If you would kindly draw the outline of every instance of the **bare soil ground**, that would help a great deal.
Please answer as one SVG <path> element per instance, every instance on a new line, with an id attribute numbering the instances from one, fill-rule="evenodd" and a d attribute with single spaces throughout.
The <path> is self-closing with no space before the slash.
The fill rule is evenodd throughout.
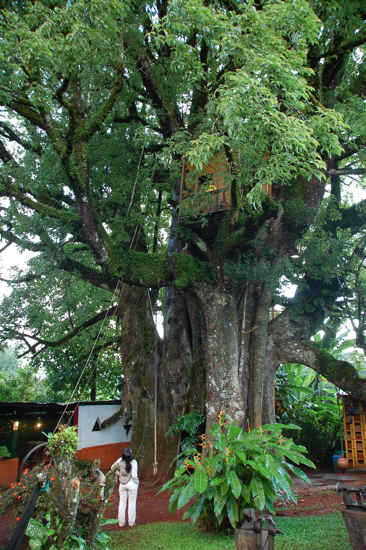
<path id="1" fill-rule="evenodd" d="M 307 473 L 311 479 L 311 485 L 307 484 L 300 480 L 295 480 L 295 491 L 298 500 L 297 504 L 277 505 L 277 515 L 290 517 L 297 516 L 309 516 L 327 514 L 344 508 L 342 496 L 337 494 L 335 487 L 338 481 L 345 486 L 357 487 L 366 485 L 366 471 L 349 471 L 344 474 L 334 474 L 330 470 L 316 473 Z M 141 525 L 156 522 L 172 522 L 181 521 L 185 508 L 170 514 L 168 509 L 169 493 L 157 494 L 161 487 L 141 482 L 137 502 L 137 525 Z M 15 526 L 14 515 L 10 513 L 0 518 L 0 548 L 5 548 Z M 106 518 L 117 518 L 118 500 L 118 488 L 116 487 L 111 503 L 107 509 Z M 121 529 L 117 524 L 106 526 L 106 529 L 114 531 Z"/>

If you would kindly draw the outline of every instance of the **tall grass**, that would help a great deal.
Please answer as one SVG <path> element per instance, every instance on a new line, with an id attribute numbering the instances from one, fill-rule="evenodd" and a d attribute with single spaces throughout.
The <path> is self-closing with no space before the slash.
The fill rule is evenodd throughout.
<path id="1" fill-rule="evenodd" d="M 208 550 L 235 550 L 234 536 L 218 535 L 205 533 L 200 529 L 188 523 L 177 522 L 173 523 L 165 522 L 161 523 L 154 523 L 118 532 L 110 532 L 111 538 L 107 546 L 112 550 Z M 275 535 L 275 550 L 352 550 L 340 511 L 329 515 L 294 518 L 276 518 L 276 526 L 284 531 L 285 535 Z"/>

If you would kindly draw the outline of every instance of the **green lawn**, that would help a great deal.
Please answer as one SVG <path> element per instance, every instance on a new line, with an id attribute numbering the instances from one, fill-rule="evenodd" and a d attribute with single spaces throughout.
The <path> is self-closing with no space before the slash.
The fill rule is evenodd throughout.
<path id="1" fill-rule="evenodd" d="M 199 528 L 187 523 L 171 523 L 165 522 L 145 525 L 129 530 L 125 530 L 118 532 L 111 532 L 111 538 L 108 542 L 108 547 L 112 550 L 197 550 L 203 549 L 218 550 L 235 550 L 234 536 L 214 535 L 203 533 Z M 315 516 L 304 518 L 276 518 L 276 526 L 284 531 L 285 535 L 277 535 L 275 539 L 275 550 L 352 550 L 346 529 L 344 525 L 341 513 L 337 512 L 332 514 L 323 516 Z"/>

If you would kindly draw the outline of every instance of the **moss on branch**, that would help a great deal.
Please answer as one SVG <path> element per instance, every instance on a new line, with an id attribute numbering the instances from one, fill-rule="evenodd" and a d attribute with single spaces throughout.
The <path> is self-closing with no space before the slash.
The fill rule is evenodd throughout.
<path id="1" fill-rule="evenodd" d="M 213 283 L 215 279 L 213 266 L 205 262 L 201 262 L 192 256 L 177 253 L 167 257 L 161 254 L 148 253 L 128 250 L 123 252 L 122 258 L 115 255 L 109 262 L 109 267 L 112 272 L 122 280 L 128 284 L 148 288 L 159 288 L 171 285 L 180 291 L 190 287 L 197 281 L 209 283 Z"/>
<path id="2" fill-rule="evenodd" d="M 361 378 L 355 367 L 351 363 L 336 358 L 324 349 L 311 348 L 315 356 L 315 362 L 314 369 L 328 380 L 351 395 L 362 399 L 366 399 L 366 378 Z"/>

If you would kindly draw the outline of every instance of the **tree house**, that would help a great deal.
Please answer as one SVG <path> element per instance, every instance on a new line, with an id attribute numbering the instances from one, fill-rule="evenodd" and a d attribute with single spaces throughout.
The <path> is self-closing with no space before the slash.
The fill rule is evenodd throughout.
<path id="1" fill-rule="evenodd" d="M 224 151 L 218 151 L 213 156 L 208 164 L 199 172 L 188 161 L 184 161 L 182 165 L 182 170 L 180 190 L 180 218 L 191 218 L 195 216 L 215 213 L 227 210 L 231 205 L 231 182 L 232 178 L 227 157 Z M 273 196 L 272 184 L 264 184 L 262 188 L 268 196 Z M 269 152 L 264 155 L 263 162 L 271 156 Z M 235 153 L 233 157 L 238 157 Z"/>
<path id="2" fill-rule="evenodd" d="M 220 151 L 214 154 L 211 160 L 198 174 L 193 165 L 186 161 L 182 163 L 182 171 L 180 191 L 180 218 L 191 217 L 199 215 L 225 211 L 231 206 L 230 174 L 228 162 L 225 153 Z"/>

